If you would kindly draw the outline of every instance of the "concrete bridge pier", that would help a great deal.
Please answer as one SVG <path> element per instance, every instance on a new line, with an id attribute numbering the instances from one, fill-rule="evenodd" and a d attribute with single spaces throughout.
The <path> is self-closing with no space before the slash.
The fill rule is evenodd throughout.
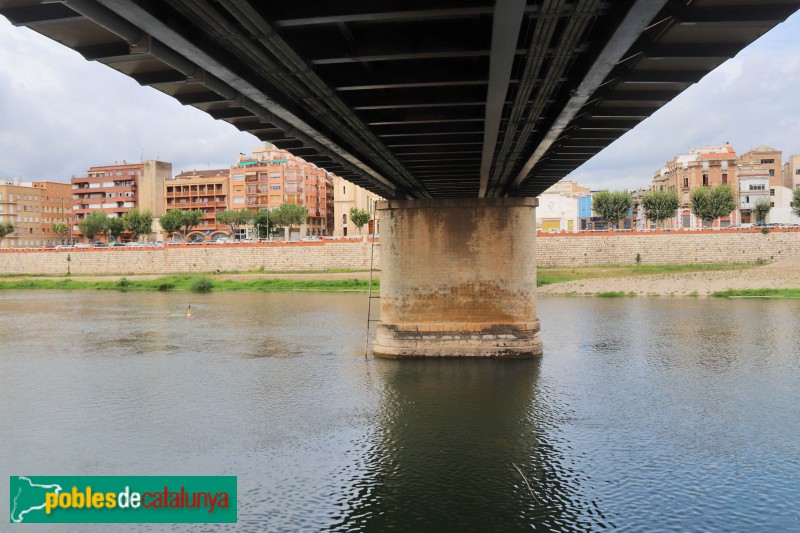
<path id="1" fill-rule="evenodd" d="M 377 203 L 381 226 L 381 311 L 373 353 L 379 357 L 533 357 L 542 355 L 539 321 L 536 316 L 536 245 L 535 198 L 494 198 L 490 199 L 396 200 Z"/>

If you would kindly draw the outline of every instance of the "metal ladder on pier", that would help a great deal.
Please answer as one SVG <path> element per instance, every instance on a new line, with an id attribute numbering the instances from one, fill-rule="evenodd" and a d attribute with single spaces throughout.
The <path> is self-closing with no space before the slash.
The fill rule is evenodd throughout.
<path id="1" fill-rule="evenodd" d="M 375 221 L 371 237 L 370 256 L 370 274 L 368 290 L 368 307 L 366 329 L 364 358 L 368 357 L 369 352 L 370 327 L 372 322 L 377 322 L 380 320 L 371 318 L 372 299 L 380 299 L 380 293 L 376 297 L 372 293 L 372 288 L 375 270 L 374 267 L 374 255 L 375 233 L 375 229 L 377 226 L 377 221 Z"/>

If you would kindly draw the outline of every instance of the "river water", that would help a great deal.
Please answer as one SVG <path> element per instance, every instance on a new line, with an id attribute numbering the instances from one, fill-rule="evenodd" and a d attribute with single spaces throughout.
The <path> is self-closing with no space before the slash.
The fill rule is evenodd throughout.
<path id="1" fill-rule="evenodd" d="M 200 526 L 204 530 L 460 530 L 464 531 L 621 529 L 628 530 L 761 531 L 800 530 L 800 300 L 635 299 L 539 298 L 545 356 L 540 360 L 377 360 L 364 357 L 366 294 L 153 293 L 10 291 L 0 293 L 0 475 L 238 475 L 239 524 Z M 114 525 L 114 531 L 198 530 L 198 526 Z M 107 526 L 25 526 L 34 531 L 108 531 Z M 0 510 L 8 499 L 8 485 L 0 482 Z M 190 302 L 194 316 L 183 316 Z"/>

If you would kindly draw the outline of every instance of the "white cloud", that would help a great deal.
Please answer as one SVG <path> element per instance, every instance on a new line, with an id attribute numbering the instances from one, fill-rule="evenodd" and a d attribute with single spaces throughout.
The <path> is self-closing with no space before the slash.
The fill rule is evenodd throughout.
<path id="1" fill-rule="evenodd" d="M 26 28 L 14 28 L 5 18 L 0 17 L 0 178 L 18 177 L 24 180 L 45 180 L 68 181 L 72 175 L 82 174 L 92 165 L 155 158 L 173 163 L 174 171 L 209 168 L 224 168 L 233 163 L 238 153 L 248 151 L 258 144 L 257 138 L 191 107 L 184 107 L 172 98 L 148 87 L 142 87 L 131 79 L 99 63 L 86 61 L 77 53 Z"/>
<path id="2" fill-rule="evenodd" d="M 781 150 L 787 155 L 800 153 L 800 38 L 800 14 L 796 14 L 715 70 L 575 171 L 568 177 L 594 189 L 607 188 L 623 188 L 632 189 L 649 186 L 653 174 L 669 159 L 694 147 L 730 142 L 739 154 L 759 145 L 767 145 Z"/>

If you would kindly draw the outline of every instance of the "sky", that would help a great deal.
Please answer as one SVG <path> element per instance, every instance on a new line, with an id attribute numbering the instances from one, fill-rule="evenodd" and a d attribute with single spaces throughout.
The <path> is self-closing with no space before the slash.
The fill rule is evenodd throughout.
<path id="1" fill-rule="evenodd" d="M 173 163 L 173 172 L 229 167 L 240 152 L 248 153 L 260 143 L 257 138 L 148 87 L 143 86 L 102 64 L 85 60 L 77 53 L 26 28 L 16 28 L 0 15 L 0 179 L 68 181 L 73 176 L 83 175 L 89 166 L 156 159 Z M 800 12 L 796 14 L 691 87 L 567 177 L 593 189 L 633 189 L 649 186 L 653 174 L 674 156 L 693 147 L 731 143 L 738 154 L 764 144 L 783 151 L 785 156 L 800 153 Z"/>

